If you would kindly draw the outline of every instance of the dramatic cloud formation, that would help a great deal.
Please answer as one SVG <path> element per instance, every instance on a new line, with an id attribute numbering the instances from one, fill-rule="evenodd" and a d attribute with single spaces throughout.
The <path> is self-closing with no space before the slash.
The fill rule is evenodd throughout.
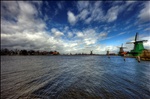
<path id="1" fill-rule="evenodd" d="M 1 47 L 4 48 L 14 49 L 41 50 L 53 51 L 56 50 L 63 54 L 64 53 L 90 53 L 91 50 L 93 50 L 93 53 L 101 54 L 105 54 L 108 49 L 112 52 L 116 52 L 117 54 L 118 48 L 115 46 L 125 43 L 130 40 L 128 38 L 134 37 L 135 33 L 140 30 L 140 35 L 144 35 L 141 38 L 148 40 L 150 31 L 149 27 L 150 23 L 149 16 L 150 18 L 149 7 L 149 2 L 141 2 L 125 1 L 127 2 L 120 1 L 116 2 L 90 1 L 66 2 L 58 2 L 52 1 L 54 2 L 42 1 L 2 1 L 1 4 Z M 149 48 L 150 41 L 149 43 L 144 43 L 145 48 Z M 127 45 L 129 48 L 126 50 L 131 50 L 133 47 L 133 45 Z M 137 20 L 141 21 L 141 24 L 136 24 Z"/>
<path id="2" fill-rule="evenodd" d="M 128 7 L 130 7 L 131 10 L 132 6 L 129 5 L 131 5 L 135 2 L 133 1 L 128 1 L 123 5 L 122 3 L 121 5 L 119 4 L 123 2 L 121 1 L 116 3 L 115 1 L 114 6 L 111 7 L 107 10 L 103 9 L 102 6 L 102 1 L 100 1 L 93 3 L 93 2 L 91 3 L 83 1 L 78 1 L 77 6 L 79 12 L 81 12 L 76 16 L 81 20 L 85 20 L 85 23 L 89 23 L 88 24 L 92 21 L 101 22 L 112 22 L 116 20 L 117 20 L 117 18 L 119 14 L 120 13 Z"/>
<path id="3" fill-rule="evenodd" d="M 117 19 L 119 8 L 120 7 L 116 6 L 111 8 L 108 10 L 106 17 L 107 15 L 108 22 L 111 22 Z"/>
<path id="4" fill-rule="evenodd" d="M 145 3 L 144 8 L 140 11 L 140 15 L 139 13 L 138 17 L 141 22 L 150 22 L 150 1 L 149 1 Z"/>

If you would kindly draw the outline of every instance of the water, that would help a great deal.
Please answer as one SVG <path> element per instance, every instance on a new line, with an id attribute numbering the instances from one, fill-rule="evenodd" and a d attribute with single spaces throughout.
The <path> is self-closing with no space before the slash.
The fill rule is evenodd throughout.
<path id="1" fill-rule="evenodd" d="M 139 63 L 133 58 L 127 58 L 125 62 L 122 57 L 117 56 L 113 56 L 109 59 L 108 57 L 104 56 L 1 56 L 1 99 L 59 99 L 115 99 L 150 99 L 150 61 L 142 61 Z"/>

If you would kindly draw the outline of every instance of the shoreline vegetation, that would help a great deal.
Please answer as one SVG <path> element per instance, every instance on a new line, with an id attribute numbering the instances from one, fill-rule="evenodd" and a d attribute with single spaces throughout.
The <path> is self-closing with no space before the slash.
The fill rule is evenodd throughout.
<path id="1" fill-rule="evenodd" d="M 105 56 L 109 56 L 105 54 L 95 54 L 91 53 L 93 54 L 89 53 L 91 54 L 82 53 L 78 53 L 72 54 L 73 53 L 65 54 L 61 54 L 57 51 L 42 51 L 36 50 L 38 51 L 32 50 L 26 50 L 24 49 L 20 50 L 16 49 L 14 50 L 10 50 L 6 48 L 5 49 L 1 49 L 1 55 L 14 56 L 22 56 L 22 55 L 26 56 L 30 56 L 35 55 L 33 56 L 40 55 L 69 55 L 73 56 L 78 55 L 84 55 L 82 56 L 89 55 L 96 55 Z M 114 54 L 110 54 L 108 55 L 115 56 L 119 56 L 117 54 L 113 53 Z"/>
<path id="2" fill-rule="evenodd" d="M 24 50 L 26 49 L 20 50 L 16 49 L 14 50 L 10 50 L 6 48 L 5 49 L 1 49 L 1 55 L 7 55 L 11 56 L 18 55 L 59 55 L 61 54 L 57 51 L 42 51 L 36 50 L 38 51 L 32 50 Z"/>

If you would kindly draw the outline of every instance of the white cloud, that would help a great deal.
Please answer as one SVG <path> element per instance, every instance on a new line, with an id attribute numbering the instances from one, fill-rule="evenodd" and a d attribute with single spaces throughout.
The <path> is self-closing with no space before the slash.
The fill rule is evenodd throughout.
<path id="1" fill-rule="evenodd" d="M 35 6 L 36 3 L 39 5 L 39 2 L 24 2 L 26 1 L 13 2 L 10 1 L 6 2 L 2 2 L 2 7 L 1 5 L 2 13 L 5 12 L 5 14 L 2 14 L 1 23 L 2 28 L 1 37 L 1 43 L 2 47 L 8 48 L 12 48 L 29 49 L 33 49 L 37 50 L 41 49 L 46 50 L 51 49 L 50 46 L 53 46 L 57 44 L 57 42 L 62 42 L 59 40 L 53 39 L 55 38 L 51 36 L 45 31 L 46 25 L 44 21 L 38 17 L 36 17 L 39 13 L 37 8 Z M 9 17 L 9 16 L 13 18 L 10 19 L 6 19 L 5 16 Z M 59 31 L 56 35 L 60 35 Z M 13 21 L 14 18 L 17 21 Z M 15 11 L 12 10 L 15 9 Z M 18 14 L 15 13 L 17 12 Z M 12 8 L 13 7 L 15 8 Z M 11 13 L 11 16 L 10 15 Z"/>
<path id="2" fill-rule="evenodd" d="M 88 1 L 79 1 L 77 4 L 77 8 L 79 12 L 78 16 L 77 14 L 78 20 L 76 21 L 82 20 L 80 21 L 84 21 L 87 25 L 88 24 L 92 22 L 115 22 L 113 21 L 117 20 L 118 17 L 120 13 L 127 9 L 130 10 L 132 10 L 133 6 L 134 3 L 135 5 L 135 1 L 128 1 L 124 2 L 120 1 L 116 2 L 117 1 L 113 2 L 112 1 L 112 6 L 109 8 L 108 9 L 106 12 L 101 5 L 101 1 L 94 1 L 96 2 Z"/>
<path id="3" fill-rule="evenodd" d="M 65 26 L 64 30 L 67 31 L 68 31 L 69 27 L 67 26 Z"/>
<path id="4" fill-rule="evenodd" d="M 77 8 L 79 12 L 78 16 L 77 14 L 78 21 L 81 20 L 82 20 L 87 24 L 88 24 L 92 21 L 104 21 L 102 19 L 104 18 L 103 11 L 100 6 L 101 5 L 101 1 L 91 2 L 93 1 L 88 2 L 90 1 L 78 1 L 77 6 Z"/>
<path id="5" fill-rule="evenodd" d="M 145 3 L 144 7 L 140 12 L 138 16 L 140 22 L 150 22 L 150 1 L 145 1 Z"/>
<path id="6" fill-rule="evenodd" d="M 35 33 L 35 34 L 27 32 L 25 32 L 21 34 L 17 33 L 11 34 L 3 34 L 1 35 L 2 39 L 1 40 L 2 46 L 7 47 L 17 48 L 19 45 L 21 49 L 39 49 L 43 47 L 44 49 L 44 47 L 50 45 L 47 43 L 48 37 L 49 36 L 45 33 Z"/>
<path id="7" fill-rule="evenodd" d="M 150 31 L 150 27 L 149 27 L 145 29 L 143 30 L 145 31 Z"/>
<path id="8" fill-rule="evenodd" d="M 61 9 L 63 8 L 62 4 L 60 3 L 61 2 L 57 3 L 58 8 Z"/>
<path id="9" fill-rule="evenodd" d="M 100 1 L 92 2 L 89 3 L 89 1 L 83 1 L 85 2 L 79 1 L 77 5 L 77 6 L 79 13 L 77 16 L 79 20 L 83 20 L 86 24 L 90 24 L 89 23 L 94 21 L 98 22 L 102 22 L 107 21 L 106 19 L 106 15 L 105 17 L 104 12 L 101 7 L 101 2 Z M 87 5 L 84 5 L 85 4 Z"/>
<path id="10" fill-rule="evenodd" d="M 84 46 L 95 45 L 98 42 L 99 39 L 102 39 L 105 38 L 107 36 L 107 33 L 101 33 L 100 34 L 96 32 L 94 29 L 87 29 L 81 32 L 78 32 L 76 34 L 78 38 L 80 39 L 80 42 L 82 42 L 83 45 L 82 46 L 84 45 Z M 81 39 L 80 38 L 81 38 Z"/>
<path id="11" fill-rule="evenodd" d="M 122 35 L 126 33 L 127 32 L 122 32 L 117 35 Z"/>
<path id="12" fill-rule="evenodd" d="M 135 5 L 137 1 L 126 1 L 125 8 L 126 6 L 126 11 L 130 11 L 133 10 L 134 3 Z"/>
<path id="13" fill-rule="evenodd" d="M 67 26 L 65 27 L 63 32 L 59 30 L 61 29 L 56 28 L 52 28 L 50 32 L 45 31 L 46 25 L 43 18 L 42 20 L 41 18 L 37 16 L 41 14 L 38 10 L 41 8 L 37 8 L 34 4 L 38 2 L 28 2 L 22 1 L 20 2 L 14 2 L 16 3 L 8 2 L 2 2 L 2 13 L 6 12 L 4 13 L 6 14 L 2 14 L 1 23 L 1 44 L 2 48 L 11 48 L 24 49 L 31 50 L 29 49 L 38 50 L 46 50 L 48 51 L 53 50 L 51 51 L 56 50 L 60 52 L 61 53 L 67 53 L 71 52 L 74 53 L 86 51 L 84 52 L 89 53 L 91 49 L 92 50 L 97 51 L 99 54 L 99 50 L 95 50 L 97 47 L 97 43 L 99 39 L 105 38 L 106 34 L 105 33 L 101 34 L 97 33 L 94 29 L 85 29 L 84 31 L 70 30 L 71 28 Z M 75 15 L 71 12 L 69 10 L 68 15 L 68 19 L 71 24 L 75 24 L 76 23 L 76 19 Z M 11 17 L 8 21 L 5 16 L 9 17 L 11 12 Z M 68 39 L 63 39 L 65 38 L 61 37 L 65 35 L 64 33 L 66 33 L 66 37 Z M 83 19 L 86 18 L 86 14 L 83 18 L 82 16 Z M 11 6 L 14 7 L 11 11 Z M 46 15 L 45 18 L 46 20 Z M 17 21 L 12 21 L 15 20 Z M 68 41 L 66 40 L 69 39 Z"/>
<path id="14" fill-rule="evenodd" d="M 28 2 L 21 1 L 19 2 L 12 2 L 14 3 L 7 1 L 9 2 L 5 2 L 3 3 L 2 1 L 2 7 L 1 5 L 2 13 L 5 12 L 5 14 L 2 14 L 1 20 L 2 24 L 1 26 L 3 27 L 2 31 L 5 33 L 13 33 L 18 32 L 20 33 L 24 31 L 33 31 L 31 32 L 41 30 L 45 28 L 46 28 L 46 26 L 44 22 L 39 18 L 35 18 L 38 13 L 37 10 L 34 5 Z M 13 6 L 15 10 L 15 12 L 9 8 L 11 8 L 11 6 Z M 14 18 L 12 19 L 7 19 L 5 18 L 9 16 Z M 6 7 L 7 9 L 7 10 L 5 9 Z M 18 14 L 15 13 L 17 12 Z M 12 15 L 9 15 L 10 14 Z M 7 29 L 8 28 L 10 29 Z"/>
<path id="15" fill-rule="evenodd" d="M 77 37 L 83 37 L 84 36 L 82 32 L 77 32 L 76 36 L 77 34 Z"/>
<path id="16" fill-rule="evenodd" d="M 146 49 L 150 50 L 150 41 L 149 41 L 147 42 L 146 42 L 143 44 L 145 49 Z M 150 38 L 149 37 L 149 39 L 150 39 Z"/>
<path id="17" fill-rule="evenodd" d="M 49 18 L 46 14 L 44 17 L 44 21 L 48 21 L 49 19 Z"/>
<path id="18" fill-rule="evenodd" d="M 103 32 L 99 34 L 100 39 L 101 38 L 103 38 L 107 37 L 107 34 L 109 33 Z"/>
<path id="19" fill-rule="evenodd" d="M 77 7 L 79 11 L 83 10 L 83 9 L 88 7 L 90 3 L 88 2 L 90 1 L 78 1 L 77 3 Z"/>
<path id="20" fill-rule="evenodd" d="M 119 13 L 119 7 L 117 6 L 113 6 L 115 7 L 111 7 L 108 11 L 106 17 L 108 22 L 111 22 L 116 20 Z"/>
<path id="21" fill-rule="evenodd" d="M 16 3 L 8 2 L 4 2 L 4 4 L 2 4 L 2 11 L 6 13 L 4 14 L 2 14 L 1 23 L 2 28 L 1 37 L 1 47 L 3 48 L 7 48 L 14 49 L 12 48 L 23 49 L 31 50 L 29 49 L 40 50 L 45 50 L 49 51 L 52 50 L 56 50 L 60 52 L 60 53 L 64 53 L 68 50 L 66 49 L 75 50 L 76 50 L 75 45 L 76 47 L 76 43 L 74 42 L 72 43 L 71 41 L 70 45 L 72 48 L 69 47 L 69 45 L 65 47 L 68 43 L 69 42 L 64 42 L 66 41 L 61 38 L 60 37 L 64 35 L 62 31 L 61 33 L 58 29 L 54 28 L 52 28 L 50 33 L 49 33 L 45 30 L 46 26 L 46 24 L 41 18 L 37 17 L 39 13 L 38 8 L 35 7 L 34 2 L 33 3 L 29 2 L 24 2 L 24 1 L 22 2 L 14 2 Z M 8 20 L 8 19 L 5 18 L 5 16 L 10 16 L 10 12 L 12 18 Z M 14 11 L 10 10 L 11 6 L 16 7 Z M 14 18 L 17 21 L 13 21 Z M 3 8 L 7 8 L 7 10 L 5 9 Z M 66 26 L 66 30 L 68 29 Z M 69 35 L 71 36 L 71 32 Z M 35 17 L 36 15 L 36 19 Z M 29 10 L 31 11 L 28 11 Z M 16 14 L 17 13 L 19 14 Z"/>
<path id="22" fill-rule="evenodd" d="M 68 37 L 71 38 L 73 37 L 73 33 L 72 32 L 68 32 Z"/>
<path id="23" fill-rule="evenodd" d="M 118 51 L 118 48 L 116 46 L 112 46 L 108 45 L 110 46 L 105 46 L 105 50 L 107 51 L 108 50 L 111 52 L 109 53 L 113 53 Z"/>
<path id="24" fill-rule="evenodd" d="M 18 12 L 19 7 L 18 3 L 15 1 L 2 1 L 1 4 L 1 16 L 2 14 L 1 18 L 3 18 L 7 16 L 11 16 L 9 18 L 16 20 L 18 18 L 16 17 L 19 13 L 19 10 Z"/>
<path id="25" fill-rule="evenodd" d="M 126 1 L 126 4 L 127 6 L 132 4 L 136 2 L 137 1 Z"/>
<path id="26" fill-rule="evenodd" d="M 150 34 L 147 36 L 143 36 L 145 37 L 140 36 L 142 37 L 138 40 L 147 40 L 147 42 L 143 42 L 143 43 L 145 49 L 150 49 Z"/>
<path id="27" fill-rule="evenodd" d="M 84 21 L 86 22 L 85 23 L 89 24 L 92 20 L 92 18 L 90 17 Z"/>
<path id="28" fill-rule="evenodd" d="M 80 11 L 80 14 L 76 17 L 78 17 L 82 20 L 85 20 L 89 13 L 85 8 L 84 11 L 83 9 L 81 13 Z"/>
<path id="29" fill-rule="evenodd" d="M 70 11 L 69 10 L 67 14 L 68 16 L 68 20 L 71 25 L 74 25 L 75 24 L 77 20 L 75 15 Z"/>
<path id="30" fill-rule="evenodd" d="M 92 38 L 85 38 L 84 41 L 86 45 L 89 45 L 97 43 L 96 42 L 96 40 Z"/>
<path id="31" fill-rule="evenodd" d="M 19 7 L 21 11 L 24 11 L 19 13 L 27 15 L 32 15 L 37 14 L 37 10 L 36 10 L 35 6 L 30 3 L 21 1 L 19 2 L 18 3 Z"/>
<path id="32" fill-rule="evenodd" d="M 54 35 L 55 37 L 59 37 L 63 35 L 64 35 L 64 34 L 55 28 L 52 28 L 51 31 Z"/>

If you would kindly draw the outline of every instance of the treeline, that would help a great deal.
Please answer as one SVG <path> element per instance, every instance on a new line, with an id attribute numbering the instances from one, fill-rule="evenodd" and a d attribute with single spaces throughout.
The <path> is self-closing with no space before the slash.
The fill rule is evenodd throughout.
<path id="1" fill-rule="evenodd" d="M 28 50 L 24 50 L 26 49 L 20 50 L 16 49 L 14 50 L 10 50 L 6 48 L 5 49 L 1 49 L 1 55 L 59 55 L 60 53 L 56 51 L 40 51 Z"/>

